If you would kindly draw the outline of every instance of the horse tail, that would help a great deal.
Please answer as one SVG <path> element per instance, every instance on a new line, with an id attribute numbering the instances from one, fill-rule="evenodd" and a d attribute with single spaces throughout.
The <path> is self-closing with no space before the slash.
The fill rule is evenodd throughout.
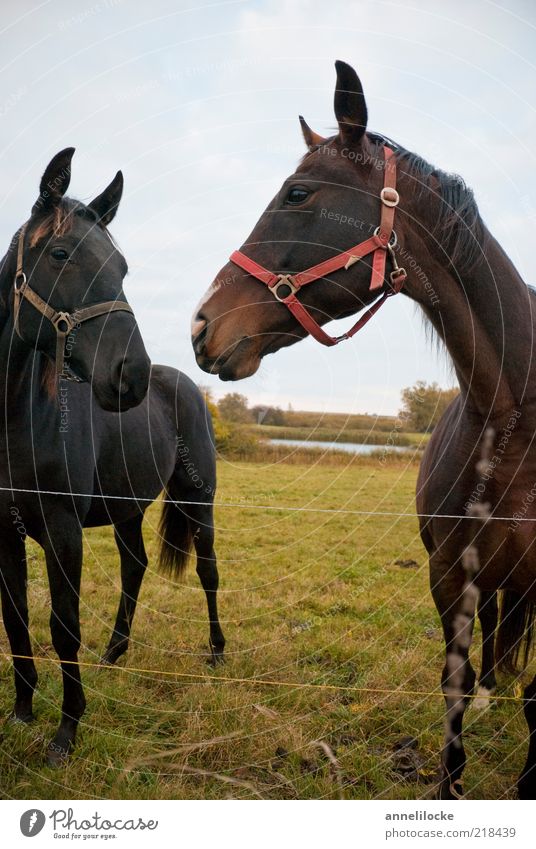
<path id="1" fill-rule="evenodd" d="M 495 647 L 495 657 L 498 668 L 503 671 L 512 674 L 516 674 L 527 666 L 534 643 L 534 622 L 536 611 L 536 604 L 513 590 L 506 590 L 501 593 L 500 617 Z"/>
<path id="2" fill-rule="evenodd" d="M 159 554 L 159 567 L 163 572 L 176 578 L 180 578 L 185 571 L 193 545 L 196 528 L 185 510 L 187 503 L 172 503 L 181 499 L 181 492 L 174 472 L 164 492 L 164 502 L 159 524 L 160 549 Z"/>

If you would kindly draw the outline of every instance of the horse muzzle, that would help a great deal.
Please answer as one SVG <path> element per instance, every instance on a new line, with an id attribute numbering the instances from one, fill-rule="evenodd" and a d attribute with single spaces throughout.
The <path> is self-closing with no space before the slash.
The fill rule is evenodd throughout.
<path id="1" fill-rule="evenodd" d="M 114 360 L 106 374 L 93 373 L 91 380 L 92 388 L 97 402 L 102 409 L 109 412 L 122 412 L 137 406 L 144 400 L 148 390 L 151 364 L 149 358 L 120 357 Z"/>

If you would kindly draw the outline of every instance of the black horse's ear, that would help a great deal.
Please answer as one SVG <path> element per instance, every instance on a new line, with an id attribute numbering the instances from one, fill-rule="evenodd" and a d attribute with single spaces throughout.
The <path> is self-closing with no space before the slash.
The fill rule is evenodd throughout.
<path id="1" fill-rule="evenodd" d="M 32 212 L 37 212 L 41 210 L 47 211 L 51 209 L 60 202 L 67 190 L 70 182 L 71 174 L 71 161 L 76 148 L 70 147 L 61 151 L 55 155 L 47 167 L 42 177 L 40 185 L 40 194 L 33 208 Z"/>
<path id="2" fill-rule="evenodd" d="M 326 139 L 318 134 L 310 128 L 304 118 L 300 114 L 299 119 L 303 136 L 308 148 L 311 149 L 326 142 Z"/>
<path id="3" fill-rule="evenodd" d="M 336 61 L 335 65 L 337 73 L 337 79 L 334 100 L 334 108 L 339 127 L 340 140 L 349 145 L 358 143 L 362 138 L 366 130 L 367 122 L 367 108 L 361 83 L 354 69 L 346 63 L 341 61 Z"/>
<path id="4" fill-rule="evenodd" d="M 117 211 L 122 195 L 124 182 L 122 172 L 118 171 L 114 178 L 107 188 L 88 205 L 96 214 L 99 222 L 106 226 L 113 220 Z"/>

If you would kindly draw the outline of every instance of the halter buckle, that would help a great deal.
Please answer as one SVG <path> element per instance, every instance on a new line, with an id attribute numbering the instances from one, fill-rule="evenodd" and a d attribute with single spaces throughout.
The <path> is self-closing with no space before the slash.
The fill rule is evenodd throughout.
<path id="1" fill-rule="evenodd" d="M 275 298 L 280 302 L 285 302 L 290 296 L 295 294 L 298 290 L 292 280 L 292 276 L 289 274 L 280 274 L 274 284 L 270 288 Z M 286 286 L 290 291 L 282 297 L 277 293 L 280 286 Z"/>
<path id="2" fill-rule="evenodd" d="M 398 204 L 400 199 L 399 194 L 397 190 L 391 187 L 384 187 L 380 193 L 380 198 L 383 204 L 388 207 L 396 207 Z"/>
<path id="3" fill-rule="evenodd" d="M 56 330 L 58 334 L 66 335 L 72 330 L 76 323 L 73 319 L 70 313 L 64 312 L 63 311 L 57 313 L 51 320 L 52 323 Z M 64 327 L 60 327 L 63 322 Z"/>

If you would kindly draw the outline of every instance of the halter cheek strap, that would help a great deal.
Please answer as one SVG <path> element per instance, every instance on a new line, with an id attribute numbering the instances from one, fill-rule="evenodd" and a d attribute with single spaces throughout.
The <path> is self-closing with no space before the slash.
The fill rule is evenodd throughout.
<path id="1" fill-rule="evenodd" d="M 30 286 L 23 270 L 24 238 L 27 224 L 20 229 L 17 251 L 17 264 L 14 282 L 14 327 L 19 338 L 23 339 L 20 329 L 20 310 L 23 297 L 39 312 L 50 321 L 56 332 L 56 352 L 55 357 L 57 378 L 80 381 L 80 379 L 64 371 L 65 344 L 66 338 L 76 326 L 90 319 L 116 311 L 134 312 L 128 303 L 121 301 L 108 301 L 78 309 L 71 313 L 55 310 L 40 297 Z"/>
<path id="2" fill-rule="evenodd" d="M 266 285 L 276 299 L 285 305 L 304 329 L 323 345 L 332 346 L 355 335 L 373 316 L 389 297 L 400 292 L 407 277 L 405 269 L 399 267 L 395 256 L 396 236 L 393 228 L 395 209 L 399 202 L 399 196 L 396 187 L 396 161 L 391 149 L 384 145 L 384 184 L 380 193 L 381 207 L 380 223 L 371 237 L 343 252 L 310 268 L 295 274 L 277 274 L 265 268 L 240 251 L 234 251 L 229 260 Z M 300 289 L 309 284 L 342 269 L 348 270 L 352 265 L 372 253 L 372 267 L 369 291 L 381 293 L 385 282 L 387 252 L 391 258 L 392 269 L 389 275 L 388 288 L 345 334 L 335 337 L 328 335 L 296 296 Z"/>

